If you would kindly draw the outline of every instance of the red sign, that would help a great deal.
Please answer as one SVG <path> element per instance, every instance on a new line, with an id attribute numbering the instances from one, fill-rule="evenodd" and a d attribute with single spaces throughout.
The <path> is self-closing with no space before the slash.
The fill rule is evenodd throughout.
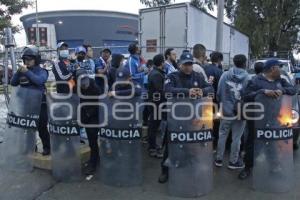
<path id="1" fill-rule="evenodd" d="M 146 52 L 150 52 L 149 53 L 151 52 L 153 53 L 157 52 L 157 40 L 155 39 L 151 39 L 153 40 L 146 40 Z"/>

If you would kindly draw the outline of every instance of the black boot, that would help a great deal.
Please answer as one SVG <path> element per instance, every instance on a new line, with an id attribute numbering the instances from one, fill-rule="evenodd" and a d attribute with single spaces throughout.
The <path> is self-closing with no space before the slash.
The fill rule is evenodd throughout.
<path id="1" fill-rule="evenodd" d="M 162 173 L 159 177 L 159 178 L 158 182 L 162 184 L 167 182 L 168 180 L 168 173 Z"/>
<path id="2" fill-rule="evenodd" d="M 43 150 L 42 155 L 45 156 L 51 155 L 49 154 L 51 153 L 50 149 L 46 148 L 44 149 Z"/>
<path id="3" fill-rule="evenodd" d="M 244 180 L 248 178 L 251 174 L 252 173 L 252 169 L 246 168 L 244 169 L 240 172 L 240 173 L 238 177 L 240 180 Z"/>

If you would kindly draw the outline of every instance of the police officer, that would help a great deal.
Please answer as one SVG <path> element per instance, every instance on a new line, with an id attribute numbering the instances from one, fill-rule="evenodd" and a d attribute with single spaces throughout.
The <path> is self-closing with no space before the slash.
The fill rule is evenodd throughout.
<path id="1" fill-rule="evenodd" d="M 280 77 L 281 74 L 280 67 L 281 62 L 276 59 L 270 59 L 263 65 L 263 73 L 256 76 L 252 78 L 244 89 L 243 88 L 242 97 L 244 102 L 255 102 L 255 97 L 259 94 L 264 94 L 268 97 L 273 98 L 277 98 L 283 95 L 296 95 L 296 89 L 289 83 L 285 79 Z M 245 158 L 244 156 L 245 167 L 239 175 L 239 179 L 244 179 L 248 178 L 251 174 L 253 166 L 254 152 L 254 136 L 255 133 L 254 128 L 254 121 L 248 121 L 249 131 L 245 149 L 246 151 Z"/>
<path id="2" fill-rule="evenodd" d="M 55 62 L 54 66 L 52 69 L 54 75 L 57 82 L 56 87 L 57 93 L 66 93 L 72 92 L 72 88 L 74 85 L 72 69 L 72 64 L 69 59 L 69 55 L 68 44 L 64 42 L 61 42 L 57 44 L 57 52 L 59 57 L 58 62 Z"/>
<path id="3" fill-rule="evenodd" d="M 48 118 L 47 114 L 46 95 L 45 97 L 46 89 L 45 84 L 48 78 L 48 72 L 44 69 L 40 67 L 41 57 L 36 47 L 26 47 L 23 52 L 22 58 L 24 65 L 19 67 L 18 71 L 14 74 L 11 80 L 11 86 L 18 86 L 30 88 L 39 90 L 43 92 L 43 96 L 42 101 L 40 114 L 38 131 L 43 145 L 43 150 L 42 155 L 46 156 L 50 154 L 50 137 L 47 128 L 47 124 Z"/>
<path id="4" fill-rule="evenodd" d="M 174 96 L 180 95 L 184 94 L 185 97 L 196 97 L 209 96 L 213 96 L 214 90 L 212 86 L 206 82 L 202 74 L 193 71 L 193 57 L 191 53 L 184 51 L 180 57 L 180 70 L 176 72 L 170 74 L 165 82 L 165 92 L 170 93 Z M 163 159 L 162 164 L 162 172 L 159 178 L 159 183 L 163 183 L 167 182 L 168 178 L 168 168 L 163 165 L 166 160 L 168 156 L 168 140 L 167 133 L 165 139 L 164 137 L 165 150 Z"/>

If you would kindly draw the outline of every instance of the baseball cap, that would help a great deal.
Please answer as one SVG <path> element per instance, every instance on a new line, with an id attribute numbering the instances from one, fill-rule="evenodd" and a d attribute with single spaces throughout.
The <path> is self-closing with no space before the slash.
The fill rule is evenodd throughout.
<path id="1" fill-rule="evenodd" d="M 180 59 L 179 63 L 182 64 L 190 63 L 193 64 L 194 63 L 192 54 L 189 52 L 183 52 L 181 56 L 180 55 Z"/>
<path id="2" fill-rule="evenodd" d="M 77 54 L 81 52 L 84 52 L 86 55 L 86 49 L 82 46 L 78 46 L 77 48 L 76 46 L 75 53 Z"/>
<path id="3" fill-rule="evenodd" d="M 68 47 L 68 44 L 64 42 L 59 42 L 57 45 L 57 49 L 62 48 L 60 47 L 64 46 Z"/>
<path id="4" fill-rule="evenodd" d="M 124 81 L 128 79 L 130 77 L 131 77 L 130 71 L 126 68 L 124 67 L 122 67 L 118 69 L 116 73 L 116 80 L 119 81 Z"/>
<path id="5" fill-rule="evenodd" d="M 267 60 L 264 65 L 263 70 L 266 71 L 270 69 L 272 67 L 278 65 L 278 66 L 282 64 L 283 63 L 278 60 L 279 59 L 272 58 L 268 60 Z"/>

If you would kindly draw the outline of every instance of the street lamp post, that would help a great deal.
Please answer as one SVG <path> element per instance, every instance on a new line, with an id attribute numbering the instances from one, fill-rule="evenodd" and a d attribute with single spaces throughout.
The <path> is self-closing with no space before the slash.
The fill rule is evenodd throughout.
<path id="1" fill-rule="evenodd" d="M 40 41 L 39 30 L 39 26 L 38 11 L 38 2 L 39 1 L 35 0 L 36 10 L 36 45 L 39 49 L 40 45 Z"/>
<path id="2" fill-rule="evenodd" d="M 217 21 L 216 36 L 216 51 L 222 52 L 223 50 L 223 29 L 224 13 L 224 0 L 218 0 L 218 17 Z"/>

